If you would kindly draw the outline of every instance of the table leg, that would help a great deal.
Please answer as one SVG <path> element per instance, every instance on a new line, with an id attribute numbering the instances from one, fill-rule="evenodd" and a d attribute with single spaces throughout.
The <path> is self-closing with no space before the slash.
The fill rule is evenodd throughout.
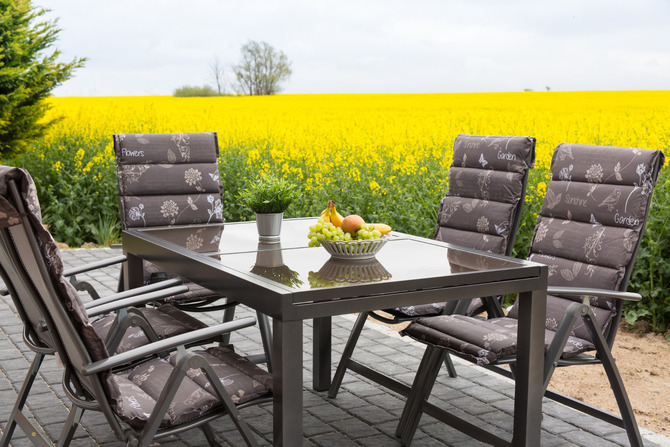
<path id="1" fill-rule="evenodd" d="M 332 321 L 332 317 L 322 317 L 313 319 L 313 389 L 317 391 L 326 391 L 330 388 L 331 382 L 331 356 L 332 352 L 331 348 L 332 340 L 331 335 Z"/>
<path id="2" fill-rule="evenodd" d="M 124 290 L 130 290 L 130 289 L 142 286 L 144 281 L 143 276 L 143 259 L 129 253 L 125 253 L 127 258 L 126 262 L 124 262 L 122 267 L 123 269 L 124 285 L 123 283 Z"/>
<path id="3" fill-rule="evenodd" d="M 540 446 L 542 411 L 544 348 L 544 339 L 546 312 L 546 289 L 544 290 L 523 293 L 519 294 L 518 340 L 515 379 L 516 383 L 515 394 L 513 446 Z"/>
<path id="4" fill-rule="evenodd" d="M 283 322 L 278 319 L 273 319 L 273 342 L 272 346 L 273 368 L 273 445 L 290 447 L 303 445 L 303 401 L 302 392 L 303 382 L 302 321 L 293 321 Z"/>

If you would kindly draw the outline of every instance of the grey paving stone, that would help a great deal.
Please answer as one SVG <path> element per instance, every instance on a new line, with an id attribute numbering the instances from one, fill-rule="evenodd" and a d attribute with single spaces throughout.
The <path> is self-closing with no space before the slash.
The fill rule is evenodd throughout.
<path id="1" fill-rule="evenodd" d="M 302 379 L 305 386 L 303 397 L 305 435 L 302 446 L 399 446 L 395 431 L 405 399 L 350 371 L 345 376 L 337 399 L 328 399 L 327 393 L 311 391 L 311 377 L 312 323 L 304 322 L 305 342 L 303 346 L 304 371 Z M 430 401 L 478 424 L 484 424 L 503 437 L 511 438 L 514 387 L 511 382 L 454 357 L 459 377 L 451 378 L 441 370 Z M 629 445 L 624 431 L 545 399 L 543 403 L 542 446 L 610 446 Z M 23 343 L 21 324 L 9 297 L 0 297 L 0 421 L 3 429 L 27 368 L 34 355 Z M 376 330 L 374 323 L 368 322 L 353 357 L 410 385 L 423 353 L 423 346 L 406 338 L 389 336 Z M 69 401 L 61 389 L 61 371 L 53 357 L 47 357 L 28 401 L 32 419 L 39 422 L 53 439 L 58 436 L 68 412 Z M 466 435 L 424 414 L 414 439 L 414 445 L 425 447 L 442 446 L 474 446 L 481 445 Z M 96 445 L 114 447 L 121 447 L 101 413 L 86 411 L 75 436 L 72 447 Z M 241 414 L 249 424 L 261 446 L 272 445 L 272 405 L 268 403 L 240 410 Z M 351 316 L 333 317 L 333 369 L 337 363 L 353 324 Z M 100 249 L 78 250 L 63 251 L 65 265 L 79 265 L 119 254 L 119 250 Z M 235 333 L 232 340 L 238 350 L 245 354 L 263 352 L 257 327 L 249 327 Z M 90 280 L 104 294 L 115 293 L 119 271 L 115 265 L 92 275 L 79 275 L 79 280 Z M 242 446 L 242 439 L 229 419 L 224 417 L 210 423 L 223 446 Z M 199 429 L 160 440 L 160 446 L 206 446 L 206 440 Z M 208 325 L 221 322 L 221 311 L 201 313 L 198 317 Z M 23 432 L 17 429 L 11 446 L 32 445 Z M 239 305 L 235 317 L 255 316 L 255 311 Z M 647 447 L 659 444 L 646 442 Z"/>
<path id="2" fill-rule="evenodd" d="M 311 441 L 316 445 L 320 447 L 357 447 L 361 445 L 341 433 L 334 432 L 312 438 L 311 437 Z"/>
<path id="3" fill-rule="evenodd" d="M 566 433 L 563 437 L 569 441 L 579 446 L 588 447 L 616 447 L 620 445 L 608 440 L 584 431 L 574 431 L 572 432 Z"/>
<path id="4" fill-rule="evenodd" d="M 330 424 L 337 430 L 353 440 L 360 440 L 360 439 L 378 435 L 379 431 L 365 422 L 353 419 L 346 420 L 342 420 L 333 422 Z"/>

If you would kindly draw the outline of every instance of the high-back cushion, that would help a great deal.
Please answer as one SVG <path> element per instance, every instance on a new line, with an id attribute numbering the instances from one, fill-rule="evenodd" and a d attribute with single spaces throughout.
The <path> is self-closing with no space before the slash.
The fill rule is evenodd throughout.
<path id="1" fill-rule="evenodd" d="M 193 224 L 223 222 L 222 209 L 222 186 L 217 165 L 218 161 L 219 151 L 216 133 L 183 133 L 179 134 L 114 134 L 114 147 L 116 156 L 120 209 L 123 228 Z"/>
<path id="2" fill-rule="evenodd" d="M 29 173 L 24 169 L 0 166 L 0 227 L 7 228 L 15 245 L 13 250 L 19 258 L 19 264 L 38 296 L 27 292 L 18 298 L 25 302 L 23 306 L 27 311 L 34 311 L 42 306 L 46 308 L 57 327 L 66 352 L 59 352 L 60 355 L 67 355 L 72 361 L 82 363 L 82 358 L 91 357 L 94 361 L 109 356 L 104 344 L 90 323 L 83 304 L 75 288 L 63 275 L 63 265 L 59 250 L 51 235 L 42 225 L 40 205 L 33 180 Z M 10 188 L 10 181 L 15 181 L 19 191 L 21 204 L 27 213 L 21 216 L 20 205 L 16 204 Z M 60 307 L 55 303 L 54 296 L 60 301 Z M 23 289 L 14 287 L 19 294 Z M 35 301 L 30 300 L 41 300 L 42 305 Z"/>
<path id="3" fill-rule="evenodd" d="M 549 266 L 549 286 L 558 286 L 598 288 L 625 291 L 636 253 L 642 238 L 652 194 L 664 157 L 661 151 L 628 148 L 566 144 L 561 144 L 554 151 L 551 167 L 551 178 L 533 236 L 529 256 L 530 260 Z M 611 299 L 590 297 L 590 302 L 603 333 L 608 334 L 614 318 L 620 310 Z M 547 328 L 555 330 L 570 303 L 581 301 L 581 297 L 567 297 L 549 296 L 547 307 Z M 592 341 L 585 326 L 578 321 L 574 331 L 576 336 Z M 515 307 L 511 315 L 517 315 Z"/>
<path id="4" fill-rule="evenodd" d="M 448 242 L 467 247 L 503 254 L 511 254 L 512 244 L 508 243 L 514 238 L 519 221 L 529 169 L 534 166 L 536 139 L 531 137 L 486 136 L 460 135 L 455 139 L 453 159 L 449 172 L 449 189 L 440 206 L 437 225 L 434 236 L 438 240 Z"/>

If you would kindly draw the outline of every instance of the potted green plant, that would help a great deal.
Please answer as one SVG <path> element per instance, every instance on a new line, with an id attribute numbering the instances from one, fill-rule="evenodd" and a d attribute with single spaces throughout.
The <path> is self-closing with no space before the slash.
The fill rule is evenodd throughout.
<path id="1" fill-rule="evenodd" d="M 261 176 L 240 193 L 240 197 L 243 203 L 255 213 L 259 237 L 260 241 L 279 241 L 279 237 L 283 215 L 290 204 L 300 197 L 301 194 L 296 185 L 282 178 L 277 177 L 271 173 L 266 173 Z"/>

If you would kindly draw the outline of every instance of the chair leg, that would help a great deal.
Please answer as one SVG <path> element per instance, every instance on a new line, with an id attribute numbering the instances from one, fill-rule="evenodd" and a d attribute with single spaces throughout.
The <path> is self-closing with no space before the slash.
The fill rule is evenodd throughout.
<path id="1" fill-rule="evenodd" d="M 410 445 L 419 424 L 423 412 L 422 408 L 423 404 L 429 397 L 446 354 L 446 350 L 428 345 L 425 352 L 418 369 L 409 395 L 396 430 L 396 436 L 401 438 L 401 444 L 404 446 Z"/>
<path id="2" fill-rule="evenodd" d="M 265 353 L 266 363 L 268 372 L 273 373 L 272 360 L 272 346 L 273 342 L 272 327 L 270 320 L 268 316 L 257 311 L 257 318 L 261 335 L 262 342 Z"/>
<path id="3" fill-rule="evenodd" d="M 207 439 L 209 445 L 213 447 L 220 447 L 221 445 L 217 440 L 215 435 L 210 425 L 208 424 L 204 424 L 199 427 L 204 434 L 206 439 Z"/>
<path id="4" fill-rule="evenodd" d="M 77 428 L 78 427 L 84 412 L 84 409 L 73 404 L 69 414 L 58 441 L 58 447 L 65 447 L 69 446 L 73 438 Z"/>
<path id="5" fill-rule="evenodd" d="M 230 307 L 225 309 L 223 315 L 222 323 L 233 321 L 234 317 L 235 311 L 236 306 L 232 306 Z M 223 335 L 221 343 L 222 345 L 226 345 L 230 343 L 230 333 L 227 333 Z"/>
<path id="6" fill-rule="evenodd" d="M 13 435 L 15 429 L 18 424 L 35 446 L 45 447 L 53 445 L 42 431 L 38 430 L 27 418 L 23 413 L 23 409 L 31 389 L 46 354 L 37 353 L 27 374 L 7 423 L 3 436 L 0 442 L 0 447 L 7 447 Z"/>
<path id="7" fill-rule="evenodd" d="M 360 312 L 355 322 L 343 352 L 342 356 L 332 380 L 328 395 L 329 398 L 335 398 L 337 395 L 347 368 L 348 362 L 352 355 L 363 328 L 367 320 L 368 312 Z"/>
<path id="8" fill-rule="evenodd" d="M 451 357 L 447 351 L 445 351 L 445 355 L 444 364 L 450 377 L 452 378 L 456 378 L 458 377 L 457 372 L 454 365 L 452 360 Z"/>
<path id="9" fill-rule="evenodd" d="M 614 393 L 629 441 L 632 447 L 643 446 L 643 443 L 630 401 L 627 394 L 623 381 L 616 365 L 614 357 L 612 356 L 610 348 L 601 332 L 597 329 L 594 317 L 590 311 L 584 318 L 597 350 L 599 356 L 607 375 L 613 392 Z"/>

